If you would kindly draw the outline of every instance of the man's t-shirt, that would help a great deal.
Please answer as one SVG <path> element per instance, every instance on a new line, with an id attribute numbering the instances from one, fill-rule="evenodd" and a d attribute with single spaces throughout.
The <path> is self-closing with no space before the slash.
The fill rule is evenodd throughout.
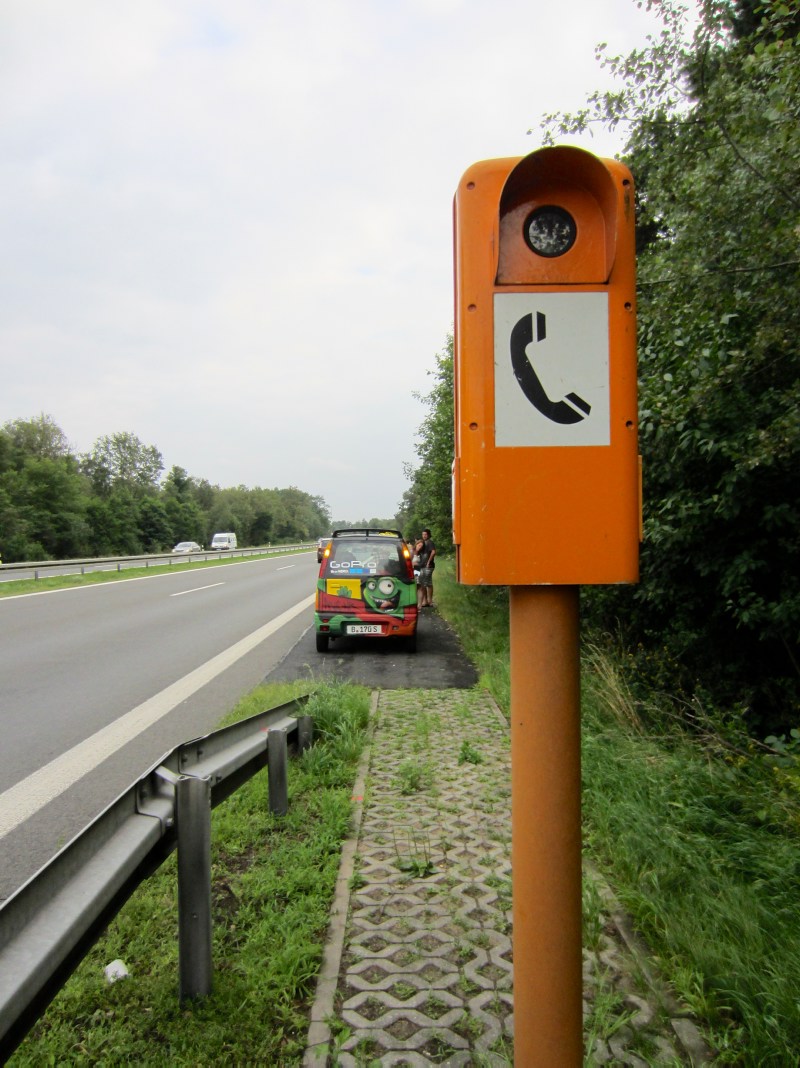
<path id="1" fill-rule="evenodd" d="M 430 559 L 432 553 L 435 552 L 435 545 L 431 538 L 426 541 L 423 541 L 423 547 L 420 553 L 420 567 L 423 568 L 434 569 L 435 565 L 435 559 Z"/>

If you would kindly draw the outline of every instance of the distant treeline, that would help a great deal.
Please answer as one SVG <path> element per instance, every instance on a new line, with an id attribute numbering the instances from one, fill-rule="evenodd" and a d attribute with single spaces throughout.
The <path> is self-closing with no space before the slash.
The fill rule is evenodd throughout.
<path id="1" fill-rule="evenodd" d="M 181 540 L 193 540 L 205 546 L 216 531 L 235 531 L 241 546 L 312 540 L 330 531 L 330 515 L 325 501 L 295 488 L 223 488 L 189 475 L 183 468 L 174 465 L 162 481 L 163 461 L 157 448 L 143 444 L 134 434 L 123 432 L 99 438 L 88 452 L 77 456 L 71 449 L 63 432 L 49 415 L 9 421 L 0 428 L 0 553 L 4 562 L 161 552 Z"/>

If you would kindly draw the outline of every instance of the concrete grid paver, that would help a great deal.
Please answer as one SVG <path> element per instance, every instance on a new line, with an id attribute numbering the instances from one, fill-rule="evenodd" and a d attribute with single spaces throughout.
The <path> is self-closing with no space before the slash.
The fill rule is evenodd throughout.
<path id="1" fill-rule="evenodd" d="M 357 885 L 352 894 L 347 946 L 340 978 L 340 1018 L 352 1031 L 338 1055 L 341 1065 L 357 1064 L 362 1053 L 384 1062 L 389 1055 L 421 1054 L 427 1064 L 457 1058 L 467 1064 L 476 1049 L 490 1055 L 495 1048 L 511 1049 L 510 999 L 497 996 L 511 989 L 510 894 L 510 768 L 507 725 L 477 692 L 390 691 L 381 693 L 358 855 Z"/>
<path id="2" fill-rule="evenodd" d="M 305 1066 L 425 1065 L 506 1066 L 513 1062 L 513 976 L 511 934 L 511 835 L 510 742 L 507 724 L 489 696 L 480 690 L 380 691 L 374 699 L 373 734 L 368 767 L 357 786 L 358 838 L 346 853 L 309 1035 Z M 607 936 L 601 962 L 584 952 L 585 1016 L 589 1016 L 601 969 L 605 984 L 613 974 L 634 1019 L 614 1044 L 596 1043 L 586 1063 L 677 1065 L 702 1062 L 702 1042 L 697 1056 L 682 1043 L 679 1023 L 694 1026 L 681 1016 L 650 1035 L 651 1060 L 644 1061 L 629 1047 L 637 1029 L 649 1028 L 654 1014 L 650 1005 L 625 987 L 630 966 L 617 958 L 635 948 Z M 330 1016 L 340 1020 L 339 1038 L 331 1037 Z"/>
<path id="3" fill-rule="evenodd" d="M 337 1016 L 351 1031 L 337 1051 L 337 1063 L 346 1066 L 378 1061 L 382 1064 L 473 1064 L 478 1052 L 484 1064 L 508 1064 L 512 1042 L 510 906 L 510 757 L 507 724 L 485 695 L 477 691 L 396 691 L 380 692 L 359 835 L 335 1009 Z"/>

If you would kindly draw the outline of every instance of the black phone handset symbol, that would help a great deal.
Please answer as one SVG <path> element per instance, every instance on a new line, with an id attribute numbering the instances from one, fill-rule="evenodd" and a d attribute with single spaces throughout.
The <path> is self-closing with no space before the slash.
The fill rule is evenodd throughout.
<path id="1" fill-rule="evenodd" d="M 563 400 L 553 401 L 547 395 L 526 353 L 527 347 L 534 341 L 533 313 L 524 315 L 511 330 L 510 341 L 511 360 L 514 374 L 526 398 L 547 418 L 558 424 L 573 424 L 581 421 L 591 412 L 591 405 L 573 392 L 568 394 Z M 546 336 L 546 316 L 540 312 L 536 312 L 536 341 L 543 341 Z"/>

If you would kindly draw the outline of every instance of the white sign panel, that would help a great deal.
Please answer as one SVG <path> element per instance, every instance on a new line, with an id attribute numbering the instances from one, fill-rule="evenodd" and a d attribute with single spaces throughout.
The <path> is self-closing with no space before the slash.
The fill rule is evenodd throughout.
<path id="1" fill-rule="evenodd" d="M 610 444 L 608 299 L 607 293 L 504 293 L 494 295 L 495 446 L 606 446 Z"/>

